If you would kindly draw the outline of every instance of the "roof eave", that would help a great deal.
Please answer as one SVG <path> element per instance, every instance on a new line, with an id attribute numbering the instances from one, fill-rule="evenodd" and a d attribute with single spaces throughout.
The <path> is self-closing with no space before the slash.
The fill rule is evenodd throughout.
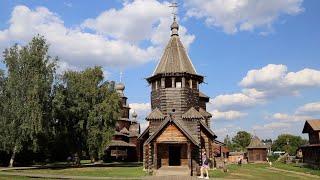
<path id="1" fill-rule="evenodd" d="M 151 76 L 146 78 L 146 81 L 147 79 L 148 83 L 150 83 L 155 79 L 163 77 L 170 77 L 174 76 L 178 77 L 187 76 L 192 77 L 200 81 L 198 82 L 201 83 L 204 81 L 204 76 L 195 74 L 191 74 L 187 72 L 173 72 L 175 73 L 171 72 L 173 73 L 163 73 L 155 74 Z"/>

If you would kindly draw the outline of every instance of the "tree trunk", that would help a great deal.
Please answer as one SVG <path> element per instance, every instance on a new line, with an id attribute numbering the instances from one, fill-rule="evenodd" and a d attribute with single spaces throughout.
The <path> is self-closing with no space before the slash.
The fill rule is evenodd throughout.
<path id="1" fill-rule="evenodd" d="M 13 152 L 10 160 L 9 167 L 13 167 L 16 154 L 17 148 L 17 146 L 14 146 Z"/>

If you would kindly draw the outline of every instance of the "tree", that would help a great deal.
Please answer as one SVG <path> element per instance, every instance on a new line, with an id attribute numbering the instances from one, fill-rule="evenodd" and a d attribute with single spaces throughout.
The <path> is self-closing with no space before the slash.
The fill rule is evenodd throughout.
<path id="1" fill-rule="evenodd" d="M 0 137 L 0 141 L 4 150 L 11 153 L 10 166 L 13 166 L 16 154 L 20 152 L 24 148 L 28 147 L 35 151 L 39 148 L 39 141 L 42 135 L 47 132 L 51 113 L 51 101 L 52 85 L 54 78 L 57 58 L 51 58 L 48 54 L 48 45 L 43 37 L 38 35 L 32 39 L 30 43 L 22 47 L 16 45 L 4 51 L 4 59 L 3 61 L 6 66 L 8 71 L 4 91 L 4 102 L 3 106 L 4 110 L 2 122 L 2 132 L 6 135 Z"/>
<path id="2" fill-rule="evenodd" d="M 226 144 L 227 148 L 231 151 L 236 151 L 234 143 L 233 144 L 229 136 L 230 135 L 227 135 L 224 140 L 224 144 Z"/>
<path id="3" fill-rule="evenodd" d="M 5 123 L 4 125 L 5 119 L 3 118 L 5 118 L 4 114 L 5 114 L 4 108 L 5 98 L 4 94 L 5 82 L 5 78 L 3 70 L 0 69 L 0 115 L 1 113 L 0 120 L 0 152 L 3 148 L 4 150 L 3 145 L 5 144 L 1 143 L 1 140 L 3 140 L 5 135 L 4 127 Z"/>
<path id="4" fill-rule="evenodd" d="M 100 92 L 97 100 L 98 102 L 89 113 L 88 126 L 87 124 L 88 134 L 87 143 L 90 154 L 91 160 L 94 162 L 97 158 L 101 158 L 104 154 L 105 148 L 108 142 L 109 142 L 114 131 L 113 129 L 115 125 L 115 123 L 119 116 L 119 99 L 118 94 L 114 92 L 110 92 L 107 85 L 100 86 Z"/>
<path id="5" fill-rule="evenodd" d="M 261 143 L 272 143 L 272 139 L 265 139 L 261 141 L 263 142 Z"/>
<path id="6" fill-rule="evenodd" d="M 250 144 L 251 138 L 251 134 L 245 131 L 239 131 L 238 133 L 237 131 L 236 137 L 235 135 L 232 139 L 233 144 L 234 142 L 235 149 L 242 151 L 244 151 L 249 144 Z"/>
<path id="7" fill-rule="evenodd" d="M 283 135 L 279 135 L 276 140 L 275 139 L 272 145 L 272 150 L 275 151 L 284 151 L 290 154 L 290 155 L 294 155 L 296 154 L 296 150 L 301 146 L 307 144 L 308 141 L 303 139 L 299 136 L 296 136 L 288 134 L 281 134 Z"/>
<path id="8" fill-rule="evenodd" d="M 71 152 L 81 156 L 85 152 L 90 155 L 93 160 L 101 154 L 102 150 L 113 132 L 112 128 L 114 127 L 115 121 L 118 117 L 119 111 L 119 98 L 113 89 L 108 88 L 108 83 L 103 81 L 103 72 L 101 67 L 95 67 L 93 68 L 88 68 L 83 71 L 78 72 L 72 71 L 67 71 L 62 78 L 62 82 L 55 86 L 55 96 L 53 101 L 54 107 L 54 111 L 53 113 L 56 120 L 56 128 L 60 130 L 58 132 L 62 137 L 66 137 L 66 140 Z"/>

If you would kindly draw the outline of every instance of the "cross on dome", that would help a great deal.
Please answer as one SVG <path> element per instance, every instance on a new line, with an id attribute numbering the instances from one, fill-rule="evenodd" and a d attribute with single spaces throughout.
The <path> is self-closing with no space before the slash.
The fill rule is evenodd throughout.
<path id="1" fill-rule="evenodd" d="M 173 22 L 171 26 L 171 30 L 172 32 L 171 36 L 177 35 L 178 36 L 179 25 L 176 20 L 177 13 L 178 3 L 174 1 L 169 7 L 173 8 L 172 9 L 173 18 Z"/>

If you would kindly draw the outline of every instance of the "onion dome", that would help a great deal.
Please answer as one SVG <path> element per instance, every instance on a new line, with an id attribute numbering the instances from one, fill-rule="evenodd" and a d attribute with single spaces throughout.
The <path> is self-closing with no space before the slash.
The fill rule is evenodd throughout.
<path id="1" fill-rule="evenodd" d="M 174 17 L 174 20 L 171 26 L 171 30 L 172 32 L 171 36 L 175 36 L 174 35 L 178 36 L 179 25 L 176 20 L 176 17 Z"/>
<path id="2" fill-rule="evenodd" d="M 136 112 L 135 111 L 132 113 L 132 117 L 135 121 L 137 117 L 138 116 Z"/>
<path id="3" fill-rule="evenodd" d="M 123 93 L 125 89 L 125 85 L 123 83 L 120 83 L 116 84 L 115 88 L 117 92 L 118 92 L 120 96 L 124 96 L 124 93 Z"/>

